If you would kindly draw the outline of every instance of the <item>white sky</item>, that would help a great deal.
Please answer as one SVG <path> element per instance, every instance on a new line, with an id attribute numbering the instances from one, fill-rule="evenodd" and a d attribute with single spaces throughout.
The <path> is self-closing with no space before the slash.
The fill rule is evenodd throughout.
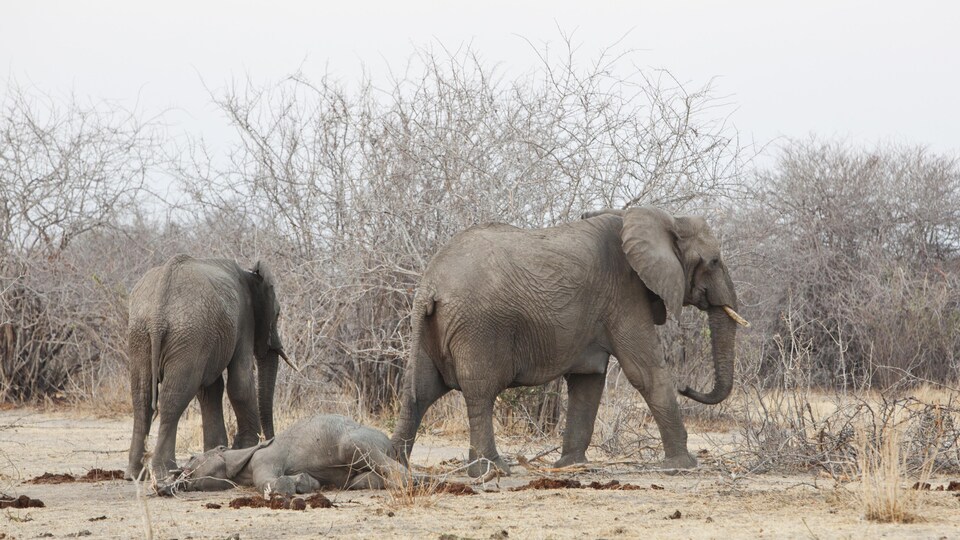
<path id="1" fill-rule="evenodd" d="M 779 136 L 804 137 L 812 133 L 868 145 L 884 140 L 927 145 L 937 151 L 960 152 L 960 2 L 917 0 L 906 2 L 835 1 L 776 2 L 555 0 L 542 2 L 500 1 L 445 2 L 434 0 L 372 2 L 242 1 L 20 1 L 0 0 L 0 77 L 58 96 L 72 91 L 81 96 L 116 100 L 128 107 L 138 103 L 147 113 L 174 107 L 166 117 L 174 127 L 214 138 L 229 134 L 200 79 L 215 89 L 247 75 L 260 82 L 274 81 L 302 66 L 307 75 L 318 78 L 326 71 L 347 82 L 358 79 L 363 65 L 375 76 L 385 72 L 386 65 L 400 66 L 416 45 L 456 47 L 467 43 L 508 73 L 523 71 L 536 63 L 531 49 L 521 37 L 560 45 L 560 27 L 592 54 L 629 31 L 623 45 L 642 50 L 635 58 L 640 65 L 667 68 L 681 80 L 698 87 L 716 76 L 715 90 L 737 106 L 731 118 L 744 139 L 763 143 Z"/>

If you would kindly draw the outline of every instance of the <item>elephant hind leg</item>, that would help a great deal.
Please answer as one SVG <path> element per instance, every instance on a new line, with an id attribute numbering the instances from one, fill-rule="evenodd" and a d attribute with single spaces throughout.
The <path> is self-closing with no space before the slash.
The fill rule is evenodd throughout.
<path id="1" fill-rule="evenodd" d="M 182 381 L 188 378 L 179 378 L 168 373 L 166 379 L 171 382 L 161 383 L 158 402 L 159 412 L 159 425 L 156 448 L 152 461 L 152 466 L 154 477 L 158 482 L 166 478 L 170 470 L 177 468 L 176 457 L 176 439 L 179 420 L 194 395 L 193 391 L 174 386 L 174 381 Z"/>
<path id="2" fill-rule="evenodd" d="M 150 374 L 137 367 L 131 367 L 131 391 L 134 419 L 133 431 L 129 453 L 129 461 L 124 477 L 128 480 L 138 479 L 143 469 L 143 458 L 145 454 L 146 439 L 151 427 L 153 412 L 151 402 L 151 392 L 150 385 L 152 384 Z M 149 357 L 149 351 L 147 351 L 147 357 Z"/>
<path id="3" fill-rule="evenodd" d="M 585 454 L 591 440 L 594 429 L 595 421 L 605 383 L 606 373 L 598 374 L 571 374 L 566 377 L 568 392 L 568 409 L 562 448 L 562 454 L 555 466 L 560 467 L 587 462 Z"/>
<path id="4" fill-rule="evenodd" d="M 387 488 L 388 484 L 384 477 L 373 471 L 368 471 L 350 477 L 349 481 L 345 488 L 348 490 L 360 490 L 364 489 L 379 490 Z"/>
<path id="5" fill-rule="evenodd" d="M 400 417 L 391 440 L 393 451 L 397 460 L 404 465 L 408 464 L 410 454 L 416 438 L 417 431 L 428 408 L 451 389 L 444 382 L 440 373 L 427 353 L 421 349 L 414 359 L 412 365 L 408 366 L 404 379 Z"/>
<path id="6" fill-rule="evenodd" d="M 510 468 L 500 456 L 496 446 L 493 425 L 493 408 L 495 396 L 491 398 L 481 397 L 469 397 L 464 393 L 467 409 L 469 422 L 471 447 L 470 446 L 468 473 L 471 477 L 480 477 L 485 475 L 493 469 L 498 469 L 502 475 L 510 475 Z"/>

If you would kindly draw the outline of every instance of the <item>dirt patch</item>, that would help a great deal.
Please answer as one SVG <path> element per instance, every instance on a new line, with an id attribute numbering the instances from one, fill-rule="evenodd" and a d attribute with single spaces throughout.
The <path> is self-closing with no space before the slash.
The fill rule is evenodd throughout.
<path id="1" fill-rule="evenodd" d="M 441 482 L 436 487 L 435 493 L 442 493 L 460 496 L 467 495 L 476 495 L 477 493 L 473 488 L 463 483 L 455 482 Z"/>
<path id="2" fill-rule="evenodd" d="M 618 480 L 611 480 L 602 484 L 596 480 L 584 487 L 597 490 L 640 490 L 644 489 L 643 487 L 628 483 L 621 484 Z"/>
<path id="3" fill-rule="evenodd" d="M 305 499 L 302 497 L 289 497 L 278 494 L 272 494 L 269 500 L 259 495 L 237 498 L 230 501 L 229 506 L 234 509 L 245 508 L 267 508 L 277 510 L 281 509 L 288 510 L 305 510 L 309 504 L 309 508 L 330 508 L 334 506 L 331 501 L 321 493 L 316 493 Z M 206 507 L 211 508 L 210 504 Z M 215 507 L 219 508 L 219 504 Z"/>
<path id="4" fill-rule="evenodd" d="M 565 538 L 690 537 L 696 530 L 701 537 L 729 540 L 799 536 L 867 538 L 888 537 L 939 538 L 960 527 L 956 494 L 960 494 L 960 477 L 940 475 L 924 480 L 932 484 L 931 491 L 914 491 L 921 505 L 916 512 L 925 520 L 911 525 L 879 524 L 862 518 L 863 511 L 845 494 L 826 485 L 812 486 L 810 474 L 738 474 L 734 483 L 723 470 L 706 467 L 685 474 L 669 475 L 631 463 L 610 463 L 592 472 L 546 475 L 551 478 L 576 478 L 582 489 L 507 491 L 541 477 L 537 471 L 519 470 L 487 487 L 498 491 L 487 493 L 461 472 L 449 473 L 445 480 L 465 483 L 481 496 L 436 495 L 437 503 L 390 508 L 388 491 L 362 490 L 338 493 L 337 509 L 312 510 L 305 494 L 306 511 L 229 508 L 231 498 L 258 494 L 255 490 L 214 492 L 186 492 L 174 497 L 142 497 L 133 482 L 70 483 L 5 489 L 11 495 L 26 493 L 41 496 L 46 508 L 0 509 L 0 535 L 19 538 L 61 538 L 89 529 L 91 538 L 144 538 L 143 503 L 148 503 L 155 538 L 295 538 L 309 531 L 337 538 L 437 538 L 442 534 L 481 539 L 506 530 L 511 538 Z M 86 473 L 91 466 L 118 470 L 125 466 L 133 416 L 116 419 L 90 419 L 72 412 L 0 411 L 0 456 L 14 457 L 23 480 L 50 471 Z M 442 460 L 465 455 L 468 436 L 464 433 L 451 440 L 426 432 L 412 454 L 410 462 L 433 468 Z M 588 487 L 593 480 L 604 486 L 612 479 L 641 486 L 651 497 L 630 497 L 630 511 L 624 512 L 625 493 L 614 489 L 595 490 Z M 514 455 L 531 452 L 527 439 L 503 439 L 502 451 Z M 200 413 L 189 424 L 201 445 Z M 696 442 L 698 434 L 691 432 L 692 450 L 714 443 Z M 681 519 L 667 519 L 677 508 L 683 513 Z M 544 447 L 562 444 L 552 439 L 541 443 Z M 206 504 L 220 504 L 221 509 L 205 509 Z M 957 483 L 949 494 L 950 480 Z M 65 441 L 73 450 L 64 451 Z"/>
<path id="5" fill-rule="evenodd" d="M 95 468 L 89 470 L 85 475 L 78 477 L 65 473 L 52 473 L 46 472 L 41 475 L 27 481 L 26 484 L 60 484 L 76 482 L 84 482 L 89 483 L 116 480 L 122 480 L 124 476 L 124 472 L 120 470 L 104 470 L 99 468 Z"/>
<path id="6" fill-rule="evenodd" d="M 532 481 L 525 485 L 512 488 L 509 491 L 521 491 L 533 489 L 535 490 L 558 489 L 578 489 L 583 487 L 579 481 L 570 479 L 562 479 L 540 478 Z"/>
<path id="7" fill-rule="evenodd" d="M 538 490 L 559 489 L 584 489 L 607 490 L 640 490 L 644 489 L 643 487 L 627 483 L 622 484 L 617 480 L 611 480 L 605 483 L 594 481 L 589 484 L 585 485 L 576 480 L 570 479 L 562 479 L 541 478 L 528 482 L 528 484 L 510 489 L 510 491 Z"/>
<path id="8" fill-rule="evenodd" d="M 940 485 L 933 489 L 931 484 L 927 482 L 916 482 L 912 487 L 913 490 L 926 491 L 960 491 L 960 481 L 949 481 L 946 486 Z"/>
<path id="9" fill-rule="evenodd" d="M 40 500 L 31 498 L 26 495 L 21 495 L 18 497 L 12 497 L 4 494 L 0 494 L 0 509 L 5 508 L 25 509 L 26 508 L 44 508 L 45 504 Z"/>

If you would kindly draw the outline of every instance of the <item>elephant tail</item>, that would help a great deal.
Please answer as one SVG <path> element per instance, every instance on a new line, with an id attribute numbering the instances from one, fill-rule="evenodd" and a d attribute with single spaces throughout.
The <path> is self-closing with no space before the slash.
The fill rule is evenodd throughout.
<path id="1" fill-rule="evenodd" d="M 435 293 L 431 288 L 423 292 L 425 293 L 418 300 L 421 312 L 421 317 L 428 317 L 432 315 L 434 311 L 436 302 Z"/>
<path id="2" fill-rule="evenodd" d="M 165 330 L 161 325 L 155 325 L 150 332 L 151 364 L 151 408 L 152 412 L 154 421 L 158 414 L 158 393 L 161 349 Z"/>

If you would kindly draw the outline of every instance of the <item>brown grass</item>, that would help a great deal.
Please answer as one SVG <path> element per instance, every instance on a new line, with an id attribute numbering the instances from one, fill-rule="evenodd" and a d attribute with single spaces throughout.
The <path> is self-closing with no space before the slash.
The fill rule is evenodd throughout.
<path id="1" fill-rule="evenodd" d="M 886 426 L 881 432 L 879 441 L 872 440 L 865 429 L 858 430 L 858 457 L 857 464 L 860 470 L 860 487 L 857 493 L 865 519 L 882 523 L 911 523 L 923 520 L 918 514 L 923 491 L 909 488 L 908 469 L 903 451 L 904 436 L 902 427 L 897 426 Z M 920 469 L 918 481 L 921 485 L 927 483 L 930 477 L 933 460 L 928 458 Z"/>
<path id="2" fill-rule="evenodd" d="M 440 497 L 440 489 L 443 482 L 440 477 L 427 477 L 415 478 L 411 470 L 407 469 L 403 472 L 397 472 L 387 477 L 388 488 L 385 492 L 385 503 L 387 507 L 395 509 L 416 507 L 429 508 L 434 506 Z"/>

